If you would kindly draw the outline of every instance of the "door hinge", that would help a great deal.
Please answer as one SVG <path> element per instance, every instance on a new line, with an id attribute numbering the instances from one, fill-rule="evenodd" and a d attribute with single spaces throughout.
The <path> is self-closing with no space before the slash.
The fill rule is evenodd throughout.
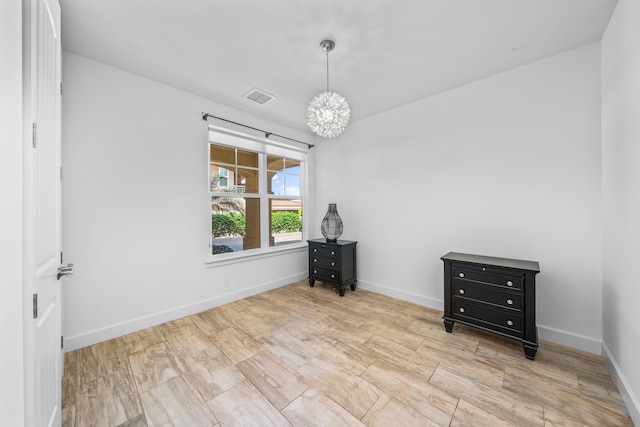
<path id="1" fill-rule="evenodd" d="M 32 125 L 32 146 L 33 148 L 37 148 L 37 123 L 33 122 Z"/>
<path id="2" fill-rule="evenodd" d="M 33 294 L 33 319 L 37 319 L 38 317 L 38 301 L 37 294 Z"/>
<path id="3" fill-rule="evenodd" d="M 61 349 L 64 349 L 64 338 L 65 337 L 61 336 Z"/>

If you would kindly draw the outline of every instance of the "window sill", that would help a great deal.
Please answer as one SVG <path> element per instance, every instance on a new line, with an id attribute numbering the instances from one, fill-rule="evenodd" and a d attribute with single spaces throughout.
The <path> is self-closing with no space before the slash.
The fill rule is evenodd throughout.
<path id="1" fill-rule="evenodd" d="M 210 256 L 205 259 L 205 264 L 207 268 L 211 268 L 239 263 L 292 253 L 301 252 L 305 252 L 308 250 L 308 246 L 306 242 L 297 244 L 293 244 L 282 247 L 249 250 L 236 253 L 232 253 L 213 255 Z"/>

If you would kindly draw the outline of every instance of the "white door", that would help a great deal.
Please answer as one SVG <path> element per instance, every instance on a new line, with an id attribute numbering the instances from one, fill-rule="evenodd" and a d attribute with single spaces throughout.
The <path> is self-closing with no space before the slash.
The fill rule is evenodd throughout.
<path id="1" fill-rule="evenodd" d="M 56 276 L 61 263 L 60 143 L 61 71 L 60 9 L 58 0 L 30 0 L 25 10 L 29 35 L 25 38 L 25 119 L 29 137 L 25 143 L 24 160 L 25 180 L 24 201 L 25 235 L 24 258 L 25 266 L 24 279 L 26 307 L 25 324 L 25 417 L 28 426 L 59 426 L 61 422 L 61 379 L 62 371 L 60 282 Z"/>

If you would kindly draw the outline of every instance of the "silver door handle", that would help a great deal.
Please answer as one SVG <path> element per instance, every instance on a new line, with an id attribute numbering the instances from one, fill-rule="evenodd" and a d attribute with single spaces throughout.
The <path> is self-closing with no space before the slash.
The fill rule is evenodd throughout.
<path id="1" fill-rule="evenodd" d="M 58 269 L 57 276 L 57 280 L 60 280 L 63 276 L 68 277 L 72 277 L 74 273 L 73 269 L 73 265 L 74 264 L 70 263 L 66 266 L 60 266 Z"/>

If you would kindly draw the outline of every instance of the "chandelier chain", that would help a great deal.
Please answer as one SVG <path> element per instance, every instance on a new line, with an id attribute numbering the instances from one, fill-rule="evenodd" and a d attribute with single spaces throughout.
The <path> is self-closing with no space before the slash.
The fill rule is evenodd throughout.
<path id="1" fill-rule="evenodd" d="M 329 50 L 326 50 L 326 65 L 327 71 L 326 69 L 327 77 L 327 89 L 325 90 L 329 91 Z"/>

